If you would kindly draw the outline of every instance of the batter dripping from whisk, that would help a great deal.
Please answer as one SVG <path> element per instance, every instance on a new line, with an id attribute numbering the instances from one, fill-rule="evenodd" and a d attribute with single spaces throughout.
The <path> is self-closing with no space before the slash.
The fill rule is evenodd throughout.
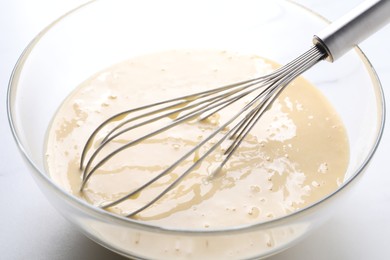
<path id="1" fill-rule="evenodd" d="M 222 171 L 211 177 L 221 158 L 223 147 L 213 153 L 175 188 L 149 208 L 134 216 L 139 220 L 167 227 L 208 228 L 232 226 L 264 221 L 287 214 L 311 204 L 335 190 L 343 180 L 348 163 L 349 153 L 346 132 L 337 114 L 318 90 L 300 77 L 281 94 L 270 110 L 266 112 Z M 54 181 L 71 193 L 97 205 L 120 198 L 160 172 L 231 116 L 231 112 L 240 109 L 247 101 L 238 102 L 228 109 L 224 110 L 201 122 L 194 120 L 178 126 L 167 132 L 158 135 L 136 146 L 120 152 L 100 168 L 88 181 L 81 194 L 80 187 L 82 180 L 79 164 L 81 151 L 89 135 L 106 118 L 120 111 L 158 101 L 201 91 L 248 79 L 272 71 L 277 65 L 260 57 L 221 51 L 171 51 L 134 58 L 114 66 L 95 75 L 80 85 L 63 103 L 54 118 L 47 138 L 47 167 Z M 180 173 L 180 167 L 139 195 L 108 209 L 119 214 L 125 214 L 141 205 Z M 125 142 L 146 129 L 139 129 L 118 138 L 107 147 L 108 151 Z M 196 161 L 203 152 L 202 148 L 185 162 L 183 167 Z M 95 139 L 103 138 L 103 134 Z"/>

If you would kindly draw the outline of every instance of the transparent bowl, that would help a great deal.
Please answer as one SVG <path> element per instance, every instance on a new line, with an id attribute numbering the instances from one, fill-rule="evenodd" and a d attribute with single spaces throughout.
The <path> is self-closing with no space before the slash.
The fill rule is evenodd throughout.
<path id="1" fill-rule="evenodd" d="M 310 11 L 289 1 L 154 1 L 102 0 L 88 3 L 66 14 L 51 24 L 32 40 L 19 59 L 10 80 L 7 100 L 9 121 L 17 144 L 34 178 L 46 196 L 61 213 L 94 241 L 120 254 L 134 258 L 171 259 L 178 258 L 207 259 L 248 259 L 268 256 L 292 246 L 329 218 L 345 200 L 348 191 L 367 166 L 378 145 L 384 124 L 384 98 L 378 78 L 366 57 L 357 47 L 335 63 L 322 62 L 308 72 L 304 76 L 318 87 L 334 106 L 344 121 L 349 136 L 351 156 L 346 179 L 339 189 L 315 204 L 291 214 L 268 222 L 223 229 L 197 230 L 171 229 L 149 225 L 115 215 L 92 206 L 72 196 L 53 183 L 44 167 L 44 144 L 47 129 L 56 110 L 65 97 L 81 82 L 97 71 L 130 57 L 168 49 L 217 48 L 258 54 L 284 64 L 305 51 L 311 46 L 312 35 L 327 25 L 327 21 Z"/>

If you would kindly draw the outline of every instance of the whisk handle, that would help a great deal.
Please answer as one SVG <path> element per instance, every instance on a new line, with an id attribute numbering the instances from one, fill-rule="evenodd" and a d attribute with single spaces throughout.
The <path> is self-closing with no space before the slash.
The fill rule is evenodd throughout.
<path id="1" fill-rule="evenodd" d="M 327 60 L 332 62 L 342 56 L 348 51 L 390 22 L 390 0 L 367 0 L 345 15 L 328 26 L 313 37 L 313 43 L 322 47 L 328 54 Z"/>

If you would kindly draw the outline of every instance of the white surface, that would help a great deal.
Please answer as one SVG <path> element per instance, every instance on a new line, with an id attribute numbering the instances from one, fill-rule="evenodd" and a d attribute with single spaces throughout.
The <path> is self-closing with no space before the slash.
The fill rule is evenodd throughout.
<path id="1" fill-rule="evenodd" d="M 13 67 L 24 48 L 37 33 L 53 20 L 65 12 L 87 0 L 0 0 L 0 98 L 1 102 L 0 117 L 0 259 L 124 259 L 91 241 L 73 227 L 56 212 L 39 191 L 23 162 L 18 152 L 8 126 L 5 103 L 8 80 Z M 390 176 L 387 164 L 390 147 L 390 128 L 386 127 L 381 144 L 369 168 L 362 179 L 354 189 L 351 203 L 340 212 L 337 212 L 332 220 L 298 245 L 269 259 L 273 260 L 293 259 L 390 259 L 389 239 L 390 229 Z M 390 46 L 390 26 L 387 27 L 360 45 L 377 71 L 382 82 L 387 100 L 390 100 L 390 54 L 386 46 Z M 329 1 L 311 0 L 298 0 L 303 4 L 330 19 L 335 19 L 357 4 L 360 0 Z"/>

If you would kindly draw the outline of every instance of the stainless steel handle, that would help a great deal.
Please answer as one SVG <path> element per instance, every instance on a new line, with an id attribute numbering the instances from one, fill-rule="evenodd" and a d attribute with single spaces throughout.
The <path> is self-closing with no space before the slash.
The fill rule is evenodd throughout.
<path id="1" fill-rule="evenodd" d="M 390 22 L 390 0 L 367 0 L 345 15 L 331 24 L 323 30 L 313 37 L 313 43 L 322 47 L 328 54 L 327 60 L 332 62 L 340 57 L 355 46 L 384 26 Z"/>

